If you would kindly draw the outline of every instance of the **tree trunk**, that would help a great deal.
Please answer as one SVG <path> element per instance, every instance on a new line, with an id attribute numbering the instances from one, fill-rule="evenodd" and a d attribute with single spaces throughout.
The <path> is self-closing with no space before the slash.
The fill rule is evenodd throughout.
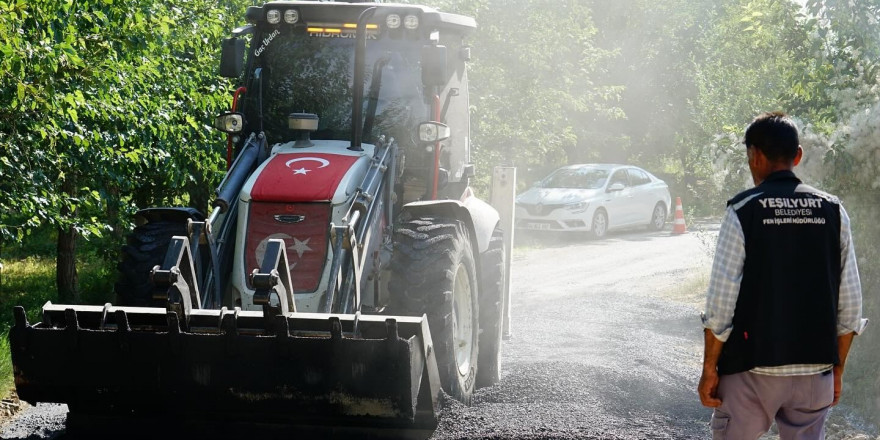
<path id="1" fill-rule="evenodd" d="M 80 300 L 78 288 L 78 277 L 76 267 L 76 230 L 71 226 L 61 226 L 58 230 L 56 265 L 56 282 L 60 303 L 77 304 Z M 61 189 L 64 194 L 71 198 L 75 196 L 76 186 L 75 176 L 69 174 L 64 177 Z M 66 205 L 61 208 L 61 215 L 65 218 L 70 218 L 76 215 L 76 211 Z"/>

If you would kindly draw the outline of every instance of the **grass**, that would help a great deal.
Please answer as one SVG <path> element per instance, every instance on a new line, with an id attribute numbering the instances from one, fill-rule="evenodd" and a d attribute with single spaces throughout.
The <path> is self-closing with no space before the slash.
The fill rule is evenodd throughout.
<path id="1" fill-rule="evenodd" d="M 58 295 L 55 283 L 55 259 L 43 257 L 28 257 L 14 260 L 5 260 L 0 275 L 0 339 L 0 391 L 0 395 L 6 396 L 13 385 L 12 367 L 8 339 L 8 332 L 13 323 L 12 311 L 14 306 L 23 306 L 27 313 L 29 322 L 34 323 L 39 321 L 42 307 L 47 301 L 58 302 Z M 77 265 L 82 304 L 102 304 L 113 299 L 112 285 L 116 277 L 114 265 L 94 255 L 87 255 L 80 258 Z"/>
<path id="2" fill-rule="evenodd" d="M 705 304 L 706 292 L 708 288 L 709 278 L 709 270 L 700 270 L 690 275 L 681 282 L 670 288 L 662 291 L 660 295 L 678 302 L 693 306 L 700 310 L 704 310 Z"/>

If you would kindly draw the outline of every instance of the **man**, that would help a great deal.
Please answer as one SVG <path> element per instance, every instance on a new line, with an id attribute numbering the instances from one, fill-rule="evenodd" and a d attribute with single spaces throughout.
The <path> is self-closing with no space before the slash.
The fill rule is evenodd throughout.
<path id="1" fill-rule="evenodd" d="M 796 126 L 784 113 L 764 113 L 753 120 L 746 130 L 744 142 L 755 187 L 737 195 L 729 201 L 721 226 L 703 316 L 705 343 L 703 371 L 698 390 L 703 405 L 714 408 L 711 424 L 714 439 L 756 439 L 768 431 L 775 418 L 782 439 L 824 439 L 824 422 L 829 408 L 839 401 L 845 363 L 853 337 L 864 329 L 867 321 L 861 318 L 861 289 L 848 216 L 838 198 L 801 183 L 792 171 L 803 155 Z"/>

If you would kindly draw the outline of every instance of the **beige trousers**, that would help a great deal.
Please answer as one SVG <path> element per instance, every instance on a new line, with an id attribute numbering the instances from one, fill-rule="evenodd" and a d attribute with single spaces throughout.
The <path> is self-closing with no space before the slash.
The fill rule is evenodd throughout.
<path id="1" fill-rule="evenodd" d="M 736 374 L 721 376 L 717 394 L 722 401 L 721 407 L 715 409 L 711 421 L 713 440 L 755 440 L 768 431 L 773 421 L 776 421 L 781 440 L 824 440 L 824 422 L 833 399 L 834 388 L 832 372 L 803 376 L 770 376 L 744 372 Z"/>

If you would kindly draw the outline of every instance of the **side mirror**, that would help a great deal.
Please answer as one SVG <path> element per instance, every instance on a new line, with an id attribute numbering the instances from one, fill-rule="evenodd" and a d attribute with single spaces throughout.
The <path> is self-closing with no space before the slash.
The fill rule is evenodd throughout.
<path id="1" fill-rule="evenodd" d="M 447 73 L 446 69 L 447 57 L 447 47 L 440 45 L 426 45 L 422 47 L 421 56 L 421 65 L 422 81 L 425 86 L 442 86 L 446 84 L 447 80 Z"/>
<path id="2" fill-rule="evenodd" d="M 447 125 L 439 122 L 432 121 L 430 122 L 423 122 L 419 124 L 418 129 L 419 140 L 424 143 L 432 143 L 442 141 L 449 138 L 451 131 Z"/>
<path id="3" fill-rule="evenodd" d="M 225 112 L 215 118 L 215 128 L 223 132 L 230 134 L 237 134 L 242 132 L 244 123 L 244 118 L 242 113 Z"/>
<path id="4" fill-rule="evenodd" d="M 619 183 L 614 183 L 608 187 L 607 192 L 616 192 L 621 191 L 625 189 L 625 185 L 622 183 L 617 182 Z"/>
<path id="5" fill-rule="evenodd" d="M 228 78 L 237 78 L 241 76 L 244 68 L 245 41 L 237 38 L 228 38 L 222 40 L 221 51 L 220 76 Z"/>
<path id="6" fill-rule="evenodd" d="M 532 186 L 532 187 L 537 188 L 542 188 L 543 186 L 543 180 L 539 180 L 535 182 L 534 182 Z"/>

